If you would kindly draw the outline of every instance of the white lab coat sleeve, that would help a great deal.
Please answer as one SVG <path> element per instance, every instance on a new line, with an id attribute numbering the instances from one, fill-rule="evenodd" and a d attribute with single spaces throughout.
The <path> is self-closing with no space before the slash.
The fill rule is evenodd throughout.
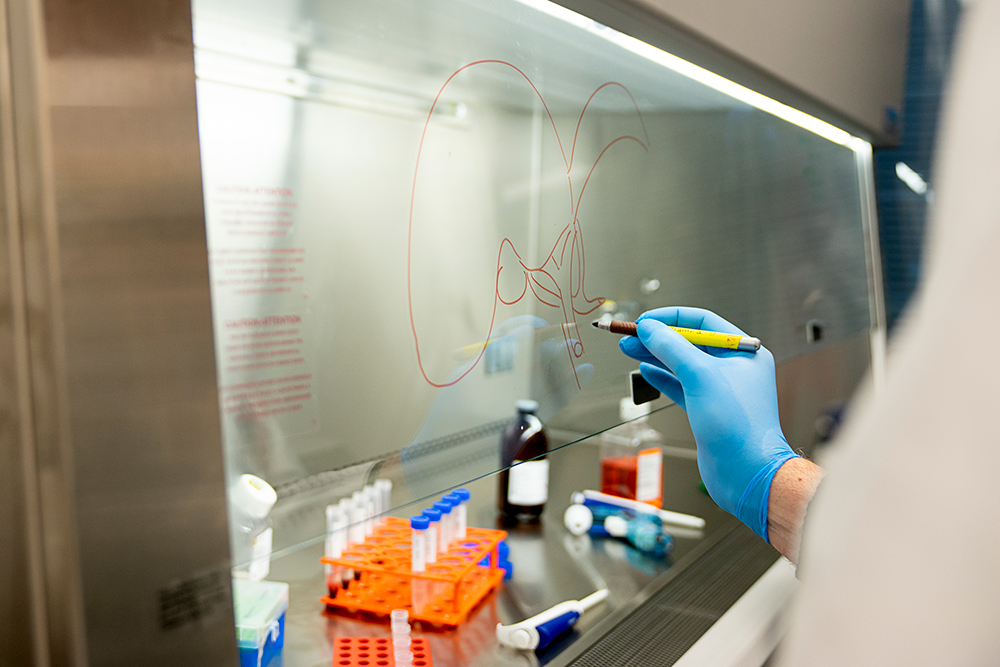
<path id="1" fill-rule="evenodd" d="M 807 514 L 799 577 L 803 583 L 793 611 L 792 627 L 780 651 L 779 665 L 837 666 L 932 665 L 1000 665 L 1000 0 L 976 0 L 968 4 L 945 108 L 924 282 L 889 356 L 885 392 L 875 401 L 868 390 L 855 403 L 843 436 L 823 462 L 828 472 Z"/>

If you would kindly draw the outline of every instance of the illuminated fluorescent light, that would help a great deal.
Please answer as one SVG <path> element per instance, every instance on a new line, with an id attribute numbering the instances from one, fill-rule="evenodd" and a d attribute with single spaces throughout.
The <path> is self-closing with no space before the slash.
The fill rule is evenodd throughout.
<path id="1" fill-rule="evenodd" d="M 653 46 L 598 23 L 584 16 L 546 0 L 517 0 L 522 4 L 548 15 L 566 22 L 615 44 L 637 55 L 703 84 L 713 89 L 816 134 L 828 140 L 856 151 L 864 149 L 869 143 L 831 124 L 763 95 Z"/>
<path id="2" fill-rule="evenodd" d="M 897 162 L 895 166 L 896 175 L 912 190 L 919 195 L 923 195 L 928 191 L 928 186 L 925 180 L 915 171 L 903 162 Z"/>

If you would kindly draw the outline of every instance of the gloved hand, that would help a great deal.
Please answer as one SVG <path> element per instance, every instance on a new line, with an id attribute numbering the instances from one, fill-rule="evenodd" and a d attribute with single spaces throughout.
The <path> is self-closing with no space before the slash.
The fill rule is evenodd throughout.
<path id="1" fill-rule="evenodd" d="M 698 466 L 707 490 L 715 502 L 767 540 L 767 512 L 771 481 L 782 464 L 797 456 L 787 443 L 779 423 L 773 355 L 763 346 L 756 353 L 693 345 L 666 325 L 745 335 L 741 330 L 711 311 L 686 307 L 666 307 L 645 312 L 638 320 L 638 337 L 622 337 L 620 347 L 624 353 L 639 361 L 643 377 L 686 411 L 696 440 Z"/>

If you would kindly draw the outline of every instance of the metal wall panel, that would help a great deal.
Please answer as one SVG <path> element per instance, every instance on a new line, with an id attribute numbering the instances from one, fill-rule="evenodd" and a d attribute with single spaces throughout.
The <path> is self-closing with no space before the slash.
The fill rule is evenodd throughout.
<path id="1" fill-rule="evenodd" d="M 9 445 L 16 481 L 11 491 L 14 507 L 22 511 L 11 531 L 20 562 L 13 562 L 12 576 L 24 578 L 15 593 L 13 613 L 30 621 L 31 653 L 21 650 L 11 658 L 41 665 L 85 665 L 82 647 L 82 618 L 72 502 L 72 473 L 65 409 L 64 364 L 54 229 L 50 149 L 44 105 L 44 45 L 41 6 L 33 2 L 7 2 L 5 7 L 9 86 L 4 97 L 4 157 L 6 232 L 8 242 L 10 323 L 12 336 L 13 382 L 8 405 L 16 404 L 16 415 L 11 424 L 18 430 Z"/>
<path id="2" fill-rule="evenodd" d="M 855 120 L 886 141 L 898 141 L 898 120 L 902 107 L 910 0 L 833 0 L 803 3 L 796 0 L 716 0 L 712 2 L 697 0 L 632 0 L 637 4 L 665 16 L 777 77 Z"/>
<path id="3" fill-rule="evenodd" d="M 6 3 L 0 1 L 0 463 L 0 606 L 0 665 L 25 665 L 33 663 L 34 608 L 32 593 L 41 577 L 40 568 L 32 568 L 33 558 L 29 557 L 29 547 L 37 554 L 38 540 L 29 538 L 31 522 L 37 530 L 37 506 L 29 516 L 28 505 L 28 477 L 24 472 L 32 466 L 24 457 L 30 454 L 30 419 L 26 419 L 26 338 L 20 244 L 15 150 Z"/>
<path id="4" fill-rule="evenodd" d="M 36 472 L 24 477 L 38 483 L 48 613 L 45 642 L 56 665 L 235 665 L 226 520 L 196 122 L 189 3 L 184 2 L 58 1 L 12 3 L 9 8 L 18 176 L 20 246 L 10 250 L 23 259 L 28 371 Z"/>

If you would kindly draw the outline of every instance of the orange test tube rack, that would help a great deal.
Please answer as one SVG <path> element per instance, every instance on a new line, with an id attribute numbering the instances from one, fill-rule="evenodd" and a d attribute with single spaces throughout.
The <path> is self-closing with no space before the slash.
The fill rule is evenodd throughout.
<path id="1" fill-rule="evenodd" d="M 498 567 L 498 543 L 507 536 L 506 531 L 468 527 L 466 539 L 453 542 L 447 552 L 438 554 L 436 563 L 428 564 L 424 572 L 414 573 L 411 568 L 411 529 L 407 520 L 388 516 L 363 543 L 350 546 L 339 558 L 321 557 L 321 563 L 355 571 L 355 578 L 346 589 L 338 589 L 335 596 L 325 596 L 320 599 L 329 609 L 350 612 L 362 612 L 388 617 L 393 609 L 407 609 L 410 619 L 454 628 L 464 621 L 468 615 L 503 579 L 504 571 Z M 411 604 L 414 587 L 423 592 L 426 602 L 417 609 Z M 491 558 L 489 568 L 478 564 L 488 554 Z"/>
<path id="2" fill-rule="evenodd" d="M 393 654 L 391 639 L 370 637 L 337 637 L 335 641 L 333 661 L 333 667 L 394 667 L 396 663 Z M 420 638 L 413 638 L 410 648 L 413 658 L 413 667 L 433 667 L 429 645 L 426 639 Z"/>

